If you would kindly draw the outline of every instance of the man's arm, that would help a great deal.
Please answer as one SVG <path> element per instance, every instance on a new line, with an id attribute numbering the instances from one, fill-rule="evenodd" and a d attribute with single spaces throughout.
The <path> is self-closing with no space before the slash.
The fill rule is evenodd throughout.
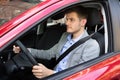
<path id="1" fill-rule="evenodd" d="M 57 44 L 55 45 L 51 48 L 47 50 L 37 50 L 39 49 L 28 48 L 28 49 L 33 56 L 35 58 L 37 58 L 40 59 L 38 58 L 42 59 L 46 59 L 50 60 L 50 59 L 55 57 L 57 52 L 56 53 L 57 49 L 58 44 Z"/>

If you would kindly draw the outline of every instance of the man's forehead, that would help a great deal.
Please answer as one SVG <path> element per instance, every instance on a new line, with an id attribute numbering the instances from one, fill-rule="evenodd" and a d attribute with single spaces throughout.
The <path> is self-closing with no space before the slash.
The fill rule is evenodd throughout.
<path id="1" fill-rule="evenodd" d="M 76 18 L 77 17 L 78 19 L 78 14 L 76 12 L 73 12 L 65 14 L 66 18 Z"/>
<path id="2" fill-rule="evenodd" d="M 66 13 L 66 15 L 79 15 L 75 12 L 69 12 L 71 13 Z"/>

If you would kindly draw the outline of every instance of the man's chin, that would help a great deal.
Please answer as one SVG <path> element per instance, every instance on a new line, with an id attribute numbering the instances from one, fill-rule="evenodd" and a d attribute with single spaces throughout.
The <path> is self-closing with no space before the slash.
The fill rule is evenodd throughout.
<path id="1" fill-rule="evenodd" d="M 72 31 L 68 30 L 65 32 L 70 33 L 74 33 Z"/>
<path id="2" fill-rule="evenodd" d="M 66 32 L 70 33 L 74 33 L 70 30 L 66 30 Z"/>

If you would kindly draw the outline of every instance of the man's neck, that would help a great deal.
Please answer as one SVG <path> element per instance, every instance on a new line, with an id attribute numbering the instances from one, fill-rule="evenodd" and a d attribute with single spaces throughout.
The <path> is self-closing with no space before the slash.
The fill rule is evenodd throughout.
<path id="1" fill-rule="evenodd" d="M 74 33 L 73 32 L 72 39 L 76 39 L 77 38 L 83 33 L 84 33 L 84 30 L 81 30 L 81 31 Z"/>

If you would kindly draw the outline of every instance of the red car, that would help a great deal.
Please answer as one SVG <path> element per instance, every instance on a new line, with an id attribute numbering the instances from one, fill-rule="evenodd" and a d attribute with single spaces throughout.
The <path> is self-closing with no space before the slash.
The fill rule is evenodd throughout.
<path id="1" fill-rule="evenodd" d="M 65 25 L 63 19 L 65 10 L 74 6 L 79 6 L 81 5 L 87 8 L 89 16 L 88 17 L 88 21 L 86 25 L 86 28 L 89 33 L 90 34 L 95 32 L 97 33 L 91 37 L 95 39 L 99 42 L 100 48 L 100 56 L 94 59 L 78 65 L 72 67 L 44 78 L 41 80 L 120 80 L 120 36 L 119 38 L 120 32 L 120 0 L 47 0 L 45 1 L 40 3 L 34 7 L 22 13 L 13 19 L 0 26 L 0 66 L 1 64 L 0 73 L 0 80 L 36 80 L 36 78 L 32 75 L 31 71 L 31 67 L 37 63 L 38 62 L 39 62 L 45 65 L 50 68 L 52 68 L 53 63 L 54 59 L 50 60 L 51 61 L 35 59 L 28 53 L 27 47 L 42 49 L 48 49 L 58 42 L 63 32 L 65 32 Z M 18 45 L 22 48 L 23 55 L 15 55 L 12 50 L 12 47 L 14 44 Z M 14 69 L 14 65 L 18 67 L 15 71 Z M 13 60 L 13 62 L 10 61 Z M 4 65 L 6 66 L 1 66 Z"/>

